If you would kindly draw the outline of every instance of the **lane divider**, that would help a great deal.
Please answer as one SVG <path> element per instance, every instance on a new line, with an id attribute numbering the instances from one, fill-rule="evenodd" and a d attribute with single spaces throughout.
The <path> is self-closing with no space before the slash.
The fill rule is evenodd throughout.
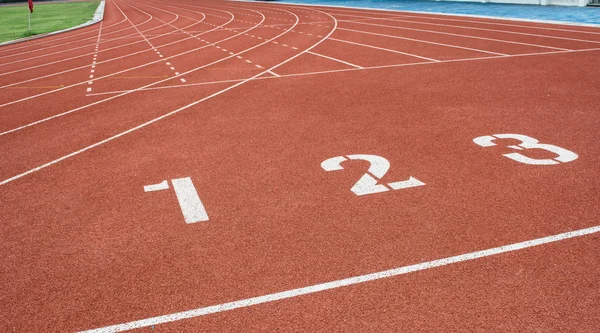
<path id="1" fill-rule="evenodd" d="M 102 29 L 103 22 L 101 22 L 97 39 L 93 56 L 92 64 L 90 70 L 90 74 L 88 84 L 86 91 L 88 93 L 92 92 L 92 85 L 94 76 L 96 66 L 97 62 L 97 58 L 98 54 L 100 41 L 101 37 Z"/>
<path id="2" fill-rule="evenodd" d="M 175 76 L 178 76 L 179 74 L 173 66 L 163 58 L 164 58 L 158 47 L 155 46 L 134 24 L 134 27 L 149 45 L 159 58 L 164 61 L 166 66 L 173 72 Z M 156 18 L 155 19 L 178 30 L 182 30 L 172 25 L 170 22 L 166 22 L 160 19 Z M 138 11 L 154 18 L 152 15 L 136 7 L 128 5 Z M 171 22 L 175 21 L 180 17 L 177 14 L 168 12 L 175 15 L 175 19 Z M 115 2 L 115 6 L 125 15 L 119 6 Z M 187 82 L 182 76 L 179 80 L 184 83 Z M 199 24 L 202 21 L 198 21 Z"/>
<path id="3" fill-rule="evenodd" d="M 594 234 L 600 232 L 600 225 L 587 228 L 576 230 L 492 248 L 462 254 L 376 272 L 312 285 L 234 301 L 226 303 L 218 304 L 139 320 L 83 331 L 79 333 L 98 333 L 119 332 L 173 322 L 252 306 L 330 290 L 398 276 L 439 267 L 466 262 L 543 245 Z"/>

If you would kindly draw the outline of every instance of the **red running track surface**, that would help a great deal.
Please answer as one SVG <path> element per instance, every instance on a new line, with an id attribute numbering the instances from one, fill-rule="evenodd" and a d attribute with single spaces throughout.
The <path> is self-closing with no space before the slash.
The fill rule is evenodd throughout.
<path id="1" fill-rule="evenodd" d="M 597 135 L 600 124 L 597 60 L 600 55 L 600 28 L 463 17 L 252 2 L 108 0 L 104 22 L 83 29 L 0 48 L 0 191 L 1 209 L 0 332 L 116 331 L 134 329 L 165 332 L 232 331 L 407 331 L 596 332 L 600 330 L 600 220 L 600 145 Z M 146 192 L 145 186 L 155 184 L 164 189 Z"/>

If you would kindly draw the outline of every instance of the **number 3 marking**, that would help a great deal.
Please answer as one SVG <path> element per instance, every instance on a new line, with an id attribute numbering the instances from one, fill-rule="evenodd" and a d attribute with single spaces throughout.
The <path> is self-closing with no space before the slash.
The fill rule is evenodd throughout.
<path id="1" fill-rule="evenodd" d="M 354 185 L 350 190 L 357 195 L 363 195 L 389 191 L 389 187 L 395 190 L 425 185 L 426 184 L 412 177 L 408 180 L 390 183 L 387 184 L 388 186 L 382 184 L 378 184 L 378 180 L 382 178 L 387 172 L 389 170 L 390 164 L 388 160 L 382 157 L 374 155 L 359 154 L 355 155 L 347 155 L 348 159 L 343 156 L 339 156 L 328 159 L 321 163 L 321 167 L 326 171 L 344 170 L 340 163 L 349 160 L 363 160 L 369 162 L 370 164 L 368 171 Z"/>
<path id="2" fill-rule="evenodd" d="M 502 154 L 504 156 L 521 163 L 536 165 L 551 165 L 570 162 L 578 158 L 578 155 L 571 151 L 560 147 L 548 144 L 540 144 L 538 140 L 525 135 L 515 134 L 496 134 L 491 136 L 481 136 L 474 139 L 473 140 L 476 144 L 485 147 L 495 146 L 496 144 L 491 142 L 497 138 L 500 139 L 505 139 L 509 138 L 518 140 L 522 142 L 521 144 L 508 146 L 508 147 L 516 150 L 531 149 L 535 148 L 553 152 L 559 156 L 552 159 L 536 159 L 525 156 L 519 153 L 514 153 Z"/>

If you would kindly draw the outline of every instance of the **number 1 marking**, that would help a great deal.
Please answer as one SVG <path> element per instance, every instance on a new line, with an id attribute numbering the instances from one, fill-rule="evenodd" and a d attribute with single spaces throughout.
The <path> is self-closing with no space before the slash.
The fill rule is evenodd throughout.
<path id="1" fill-rule="evenodd" d="M 171 181 L 186 223 L 195 223 L 209 220 L 207 213 L 189 176 L 185 178 L 173 179 Z M 169 189 L 169 185 L 166 180 L 158 184 L 144 186 L 144 191 L 149 192 Z"/>

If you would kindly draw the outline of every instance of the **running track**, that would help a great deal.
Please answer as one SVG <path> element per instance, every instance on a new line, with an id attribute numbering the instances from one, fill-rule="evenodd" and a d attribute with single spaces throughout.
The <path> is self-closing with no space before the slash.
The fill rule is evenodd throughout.
<path id="1" fill-rule="evenodd" d="M 244 2 L 108 0 L 104 22 L 80 30 L 0 48 L 0 189 L 1 209 L 0 332 L 60 332 L 96 329 L 100 332 L 134 329 L 144 332 L 283 331 L 600 332 L 600 207 L 599 78 L 600 29 L 596 28 L 409 13 Z"/>

